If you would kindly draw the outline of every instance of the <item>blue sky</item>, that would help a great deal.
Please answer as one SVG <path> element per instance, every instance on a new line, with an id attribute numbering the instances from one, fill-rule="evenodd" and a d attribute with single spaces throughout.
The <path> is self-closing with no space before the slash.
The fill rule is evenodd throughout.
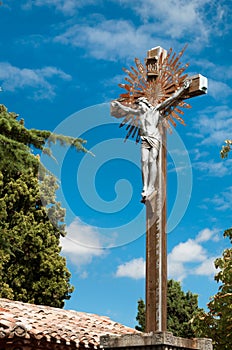
<path id="1" fill-rule="evenodd" d="M 231 167 L 232 159 L 221 160 L 219 153 L 224 140 L 231 137 L 232 121 L 231 99 L 232 91 L 231 1 L 195 0 L 138 1 L 126 0 L 87 0 L 83 1 L 67 0 L 23 0 L 19 2 L 4 0 L 0 8 L 1 28 L 0 52 L 0 70 L 1 102 L 25 119 L 25 123 L 28 128 L 46 129 L 87 139 L 87 146 L 95 155 L 77 154 L 69 149 L 54 148 L 57 163 L 42 157 L 42 161 L 57 175 L 60 186 L 58 197 L 66 209 L 67 236 L 61 242 L 76 289 L 65 308 L 106 315 L 118 322 L 134 327 L 136 323 L 137 301 L 140 297 L 144 298 L 145 212 L 140 200 L 141 185 L 139 145 L 130 140 L 124 144 L 125 130 L 119 129 L 117 121 L 110 117 L 109 102 L 121 93 L 118 83 L 123 83 L 124 77 L 122 67 L 131 67 L 135 56 L 143 60 L 148 50 L 158 45 L 167 49 L 171 47 L 178 53 L 187 42 L 188 47 L 182 59 L 183 63 L 189 62 L 188 74 L 199 73 L 207 77 L 209 82 L 208 94 L 191 100 L 192 109 L 185 111 L 186 126 L 178 125 L 168 140 L 168 249 L 169 277 L 181 281 L 183 289 L 199 294 L 199 303 L 203 308 L 218 288 L 213 278 L 215 272 L 213 262 L 229 243 L 222 236 L 224 230 L 231 226 L 230 208 L 232 197 Z"/>

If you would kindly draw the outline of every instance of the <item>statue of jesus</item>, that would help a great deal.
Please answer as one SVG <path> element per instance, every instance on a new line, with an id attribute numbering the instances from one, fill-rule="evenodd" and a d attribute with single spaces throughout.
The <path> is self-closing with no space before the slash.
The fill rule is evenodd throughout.
<path id="1" fill-rule="evenodd" d="M 146 199 L 155 191 L 155 183 L 157 175 L 157 159 L 159 152 L 161 144 L 161 136 L 160 131 L 158 125 L 161 120 L 161 118 L 165 117 L 164 112 L 168 107 L 171 107 L 174 102 L 179 99 L 184 92 L 184 90 L 189 87 L 191 82 L 189 80 L 185 80 L 183 86 L 181 87 L 172 95 L 164 101 L 156 105 L 152 105 L 145 97 L 141 97 L 137 99 L 136 104 L 139 106 L 136 108 L 132 108 L 124 105 L 116 100 L 111 102 L 113 107 L 117 105 L 121 109 L 127 113 L 132 113 L 138 116 L 140 121 L 140 135 L 142 143 L 141 146 L 141 162 L 143 186 L 142 193 L 142 198 L 141 202 L 145 203 Z"/>

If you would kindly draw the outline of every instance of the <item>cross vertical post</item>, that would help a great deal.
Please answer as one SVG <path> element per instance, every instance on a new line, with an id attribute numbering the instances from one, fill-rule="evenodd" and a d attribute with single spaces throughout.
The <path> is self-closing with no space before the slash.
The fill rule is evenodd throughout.
<path id="1" fill-rule="evenodd" d="M 158 161 L 158 174 L 157 181 L 159 184 L 159 189 L 156 194 L 146 201 L 146 332 L 162 331 L 166 331 L 167 327 L 167 265 L 166 220 L 166 130 L 163 135 L 162 146 Z"/>
<path id="2" fill-rule="evenodd" d="M 158 160 L 156 186 L 157 190 L 146 202 L 146 315 L 145 320 L 146 324 L 145 328 L 147 333 L 157 331 L 167 331 L 167 265 L 166 220 L 166 129 L 160 125 L 162 137 Z M 166 55 L 166 51 L 159 47 L 148 51 L 146 60 L 147 68 L 147 80 L 156 80 L 157 60 L 157 56 L 162 50 L 165 56 Z"/>

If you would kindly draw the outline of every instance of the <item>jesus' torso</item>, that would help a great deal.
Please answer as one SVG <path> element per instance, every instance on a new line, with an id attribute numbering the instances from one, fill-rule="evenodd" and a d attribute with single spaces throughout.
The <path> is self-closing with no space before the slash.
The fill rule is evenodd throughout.
<path id="1" fill-rule="evenodd" d="M 141 115 L 140 118 L 141 125 L 140 126 L 140 133 L 141 139 L 143 139 L 151 137 L 156 139 L 159 141 L 161 140 L 161 136 L 158 127 L 158 125 L 160 117 L 160 112 L 155 108 L 151 108 Z"/>

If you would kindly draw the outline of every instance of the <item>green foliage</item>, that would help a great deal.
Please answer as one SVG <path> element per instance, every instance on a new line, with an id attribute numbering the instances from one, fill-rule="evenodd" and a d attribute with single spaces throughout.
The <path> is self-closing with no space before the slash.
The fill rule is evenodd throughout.
<path id="1" fill-rule="evenodd" d="M 48 142 L 57 142 L 74 147 L 78 150 L 86 151 L 83 145 L 83 140 L 60 135 L 55 135 L 48 131 L 38 130 L 29 130 L 25 128 L 23 120 L 18 120 L 16 114 L 8 112 L 5 106 L 0 105 L 0 155 L 1 159 L 0 168 L 0 297 L 8 298 L 33 303 L 60 307 L 64 306 L 64 300 L 69 299 L 73 288 L 69 283 L 71 275 L 66 266 L 66 261 L 60 254 L 60 236 L 65 234 L 64 216 L 66 212 L 61 207 L 60 203 L 56 201 L 57 180 L 43 168 L 38 177 L 38 170 L 40 166 L 39 156 L 33 155 L 31 149 L 49 153 L 43 146 Z"/>
<path id="2" fill-rule="evenodd" d="M 173 280 L 169 280 L 168 283 L 168 290 L 167 313 L 168 314 L 167 321 L 167 327 L 169 331 L 173 332 L 174 335 L 177 336 L 188 338 L 194 337 L 194 332 L 192 327 L 191 320 L 194 316 L 199 310 L 198 305 L 198 296 L 190 292 L 191 291 L 186 292 L 182 291 L 180 283 Z"/>
<path id="3" fill-rule="evenodd" d="M 7 109 L 4 105 L 0 105 L 0 157 L 1 159 L 0 170 L 7 170 L 7 172 L 14 172 L 18 171 L 20 172 L 25 170 L 25 165 L 28 167 L 34 168 L 36 173 L 38 169 L 38 162 L 36 158 L 32 156 L 31 147 L 46 154 L 51 155 L 51 150 L 47 147 L 45 147 L 46 143 L 49 145 L 57 142 L 61 145 L 69 145 L 77 150 L 87 152 L 83 145 L 85 141 L 81 139 L 62 135 L 54 134 L 49 131 L 43 130 L 30 129 L 25 128 L 23 119 L 19 120 L 17 119 L 18 115 L 7 111 Z"/>
<path id="4" fill-rule="evenodd" d="M 167 330 L 171 332 L 176 336 L 188 338 L 194 337 L 194 332 L 191 321 L 194 316 L 199 312 L 198 303 L 198 296 L 193 294 L 189 291 L 186 293 L 182 291 L 181 286 L 179 282 L 172 280 L 168 280 L 167 306 Z M 138 302 L 138 311 L 136 319 L 140 325 L 135 327 L 137 328 L 135 329 L 145 332 L 145 306 L 144 302 L 141 298 Z"/>
<path id="5" fill-rule="evenodd" d="M 211 298 L 211 300 L 208 304 L 209 312 L 200 312 L 196 318 L 195 317 L 194 325 L 199 336 L 212 338 L 215 350 L 232 350 L 232 247 L 224 250 L 222 257 L 215 260 L 215 267 L 221 270 L 215 275 L 215 279 L 220 285 L 217 294 Z M 224 232 L 224 237 L 228 237 L 232 244 L 232 227 Z"/>
<path id="6" fill-rule="evenodd" d="M 144 301 L 141 299 L 139 299 L 138 302 L 138 310 L 137 314 L 136 319 L 138 322 L 139 326 L 135 326 L 135 329 L 139 330 L 137 331 L 145 332 L 145 323 L 146 325 L 145 316 L 145 311 L 146 309 Z"/>
<path id="7" fill-rule="evenodd" d="M 227 139 L 226 141 L 225 139 L 225 144 L 227 145 L 223 145 L 221 150 L 220 152 L 221 158 L 227 158 L 229 153 L 231 150 L 232 140 Z"/>

